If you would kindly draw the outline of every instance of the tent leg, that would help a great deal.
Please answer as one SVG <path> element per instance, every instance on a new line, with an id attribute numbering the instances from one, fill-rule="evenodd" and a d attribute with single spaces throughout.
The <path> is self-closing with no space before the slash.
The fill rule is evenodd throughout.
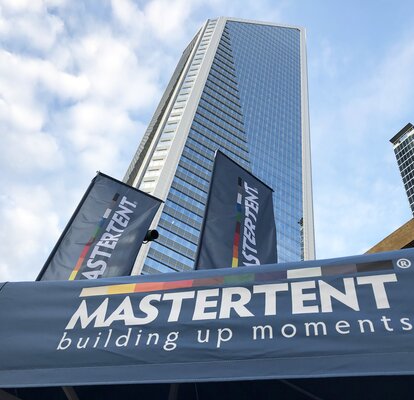
<path id="1" fill-rule="evenodd" d="M 280 382 L 301 393 L 307 396 L 308 396 L 309 399 L 316 400 L 323 400 L 323 399 L 300 387 L 286 380 L 282 379 L 281 378 Z"/>
<path id="2" fill-rule="evenodd" d="M 197 383 L 194 383 L 196 398 L 196 400 L 199 400 L 199 396 L 198 392 Z"/>
<path id="3" fill-rule="evenodd" d="M 178 398 L 178 396 L 179 384 L 177 383 L 173 384 L 170 384 L 170 388 L 169 393 L 168 400 L 177 400 Z"/>
<path id="4" fill-rule="evenodd" d="M 68 400 L 79 400 L 79 398 L 76 393 L 73 387 L 69 387 L 70 386 L 66 387 L 62 387 L 62 389 L 64 392 Z"/>

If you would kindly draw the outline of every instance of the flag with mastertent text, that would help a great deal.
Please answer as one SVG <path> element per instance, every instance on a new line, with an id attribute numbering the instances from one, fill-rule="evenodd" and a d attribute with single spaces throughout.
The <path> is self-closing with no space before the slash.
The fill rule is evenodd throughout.
<path id="1" fill-rule="evenodd" d="M 48 259 L 39 276 L 38 280 L 68 280 L 91 279 L 129 275 L 131 271 L 139 250 L 151 223 L 161 203 L 160 200 L 99 172 L 91 183 L 80 203 Z"/>
<path id="2" fill-rule="evenodd" d="M 205 269 L 267 264 L 277 262 L 276 241 L 276 232 L 272 196 L 272 189 L 221 152 L 217 150 L 213 171 L 208 199 L 198 249 L 196 264 L 196 269 Z"/>

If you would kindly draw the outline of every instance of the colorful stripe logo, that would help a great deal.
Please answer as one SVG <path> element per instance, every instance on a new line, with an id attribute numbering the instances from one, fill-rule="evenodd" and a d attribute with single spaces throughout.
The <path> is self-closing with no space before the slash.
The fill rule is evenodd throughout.
<path id="1" fill-rule="evenodd" d="M 107 208 L 98 224 L 95 229 L 92 235 L 84 247 L 82 251 L 68 280 L 75 280 L 76 277 L 92 245 L 100 233 L 106 221 L 111 214 L 114 206 L 120 195 L 117 193 L 113 196 L 111 207 Z"/>
<path id="2" fill-rule="evenodd" d="M 305 278 L 314 278 L 330 276 L 348 275 L 367 272 L 393 271 L 393 264 L 391 260 L 385 260 L 376 262 L 353 264 L 291 269 L 268 272 L 262 272 L 205 278 L 164 282 L 148 282 L 125 284 L 121 284 L 97 287 L 83 288 L 79 297 L 87 297 L 107 295 L 124 294 L 165 291 L 166 290 L 205 287 L 212 287 L 241 284 L 247 285 L 281 281 L 282 280 Z"/>
<path id="3" fill-rule="evenodd" d="M 241 222 L 243 214 L 242 202 L 243 196 L 243 181 L 241 177 L 238 177 L 238 189 L 236 207 L 236 223 L 233 245 L 232 268 L 237 268 L 239 265 L 239 246 L 240 238 Z"/>

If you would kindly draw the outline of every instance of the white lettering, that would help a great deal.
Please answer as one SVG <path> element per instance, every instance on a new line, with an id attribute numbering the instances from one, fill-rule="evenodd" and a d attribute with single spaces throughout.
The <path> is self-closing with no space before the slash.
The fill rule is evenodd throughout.
<path id="1" fill-rule="evenodd" d="M 321 306 L 321 312 L 332 312 L 332 298 L 333 298 L 346 305 L 350 308 L 356 311 L 359 311 L 359 306 L 353 278 L 344 278 L 343 281 L 344 285 L 345 293 L 342 292 L 323 281 L 319 280 L 319 286 Z"/>
<path id="2" fill-rule="evenodd" d="M 217 307 L 217 300 L 207 300 L 208 297 L 217 297 L 219 294 L 219 289 L 210 289 L 206 290 L 201 290 L 197 292 L 196 302 L 194 309 L 193 320 L 201 320 L 216 319 L 217 311 L 208 312 L 204 311 L 208 308 Z"/>
<path id="3" fill-rule="evenodd" d="M 372 286 L 377 308 L 382 309 L 390 308 L 389 302 L 385 288 L 385 283 L 397 282 L 397 278 L 395 274 L 387 274 L 383 275 L 377 275 L 357 277 L 357 284 L 362 285 L 367 284 Z"/>
<path id="4" fill-rule="evenodd" d="M 162 299 L 165 300 L 172 300 L 172 304 L 170 312 L 168 319 L 168 322 L 177 322 L 179 318 L 182 306 L 182 303 L 184 299 L 190 299 L 194 298 L 195 294 L 195 291 L 190 291 L 188 292 L 166 293 L 164 294 Z"/>
<path id="5" fill-rule="evenodd" d="M 231 310 L 234 310 L 238 316 L 243 317 L 250 317 L 255 316 L 244 306 L 249 303 L 251 299 L 251 292 L 247 288 L 241 287 L 231 287 L 227 288 L 224 288 L 222 294 L 222 300 L 220 310 L 219 319 L 230 318 Z M 240 297 L 236 300 L 232 300 L 235 295 Z"/>
<path id="6" fill-rule="evenodd" d="M 100 326 L 98 327 L 104 326 L 104 321 L 107 309 L 109 299 L 107 297 L 94 312 L 90 315 L 88 315 L 87 303 L 84 299 L 76 311 L 72 316 L 69 322 L 65 328 L 69 330 L 74 328 L 78 320 L 80 321 L 81 328 L 85 329 L 94 319 L 95 321 L 94 327 Z"/>
<path id="7" fill-rule="evenodd" d="M 267 316 L 272 315 L 276 315 L 277 311 L 276 310 L 277 306 L 276 297 L 276 293 L 283 291 L 288 291 L 288 283 L 277 283 L 279 284 L 256 285 L 253 288 L 253 293 L 265 293 L 265 315 Z"/>
<path id="8" fill-rule="evenodd" d="M 218 329 L 218 334 L 217 343 L 216 347 L 219 348 L 221 347 L 221 343 L 224 342 L 230 341 L 233 335 L 232 330 L 228 328 L 224 328 L 222 329 Z"/>
<path id="9" fill-rule="evenodd" d="M 300 282 L 295 282 L 291 283 L 292 310 L 292 313 L 295 314 L 316 313 L 320 311 L 318 305 L 304 305 L 304 301 L 309 301 L 316 300 L 316 293 L 303 293 L 303 289 L 316 289 L 315 281 L 304 281 Z"/>

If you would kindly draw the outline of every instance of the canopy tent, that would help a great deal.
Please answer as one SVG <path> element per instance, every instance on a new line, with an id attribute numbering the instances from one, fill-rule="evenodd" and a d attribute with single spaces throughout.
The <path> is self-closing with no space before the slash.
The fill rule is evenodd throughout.
<path id="1" fill-rule="evenodd" d="M 27 398 L 86 399 L 120 397 L 126 399 L 143 395 L 155 398 L 209 398 L 213 395 L 230 398 L 249 398 L 263 394 L 260 398 L 270 398 L 277 392 L 282 398 L 311 399 L 363 397 L 379 399 L 412 392 L 414 365 L 413 324 L 414 249 L 395 252 L 318 261 L 159 275 L 70 282 L 62 281 L 5 283 L 0 288 L 0 399 Z"/>

